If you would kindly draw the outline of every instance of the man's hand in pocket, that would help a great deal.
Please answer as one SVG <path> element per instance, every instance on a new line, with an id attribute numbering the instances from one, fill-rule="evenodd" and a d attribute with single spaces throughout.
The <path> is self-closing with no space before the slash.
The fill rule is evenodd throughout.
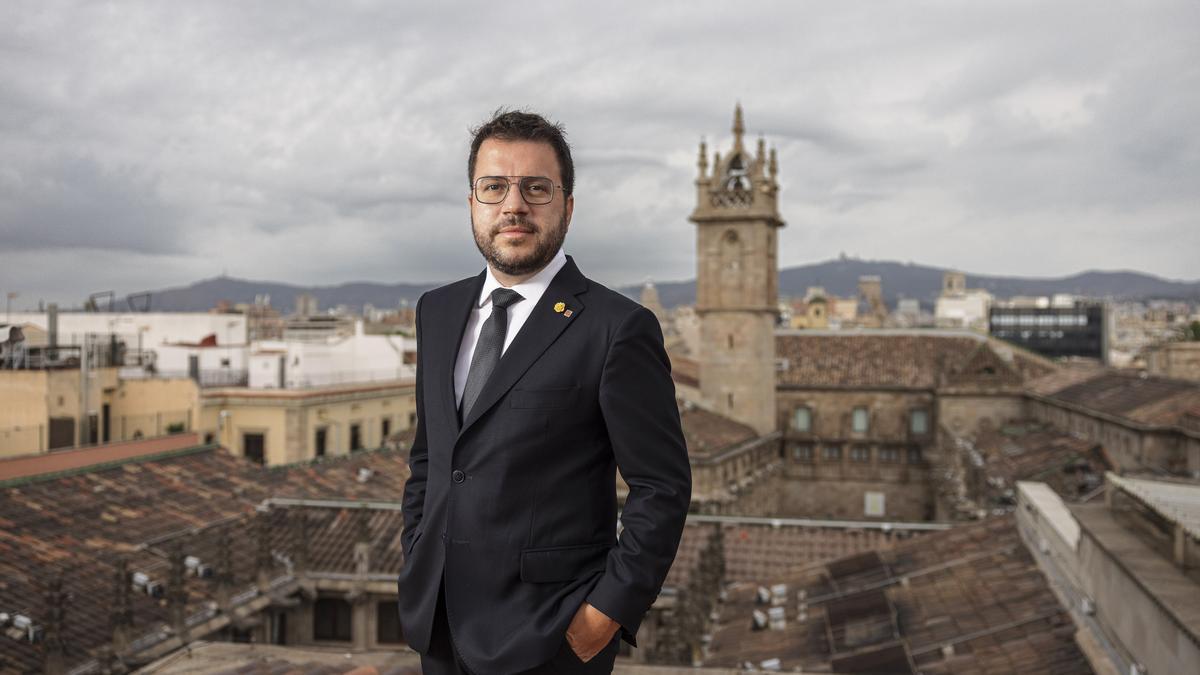
<path id="1" fill-rule="evenodd" d="M 569 645 L 582 662 L 587 662 L 608 645 L 613 636 L 620 627 L 618 623 L 585 601 L 577 611 L 568 628 L 566 637 Z"/>

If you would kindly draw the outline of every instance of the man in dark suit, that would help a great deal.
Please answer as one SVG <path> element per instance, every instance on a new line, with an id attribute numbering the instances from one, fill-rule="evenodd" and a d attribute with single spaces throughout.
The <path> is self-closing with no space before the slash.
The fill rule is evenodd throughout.
<path id="1" fill-rule="evenodd" d="M 398 580 L 400 618 L 407 642 L 421 654 L 424 673 L 610 673 L 621 638 L 633 645 L 640 620 L 656 598 L 676 553 L 690 499 L 691 475 L 660 326 L 652 311 L 585 277 L 562 248 L 573 210 L 574 168 L 561 127 L 530 113 L 502 112 L 475 131 L 469 161 L 471 230 L 488 267 L 481 273 L 425 293 L 417 303 L 417 427 L 410 454 L 411 475 L 403 495 L 405 561 Z M 629 488 L 618 538 L 615 471 L 619 469 Z"/>

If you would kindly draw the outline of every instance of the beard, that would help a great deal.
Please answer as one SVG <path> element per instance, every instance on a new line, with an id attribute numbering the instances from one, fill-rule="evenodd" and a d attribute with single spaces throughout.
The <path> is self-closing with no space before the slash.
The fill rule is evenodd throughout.
<path id="1" fill-rule="evenodd" d="M 499 221 L 485 232 L 479 232 L 472 214 L 471 221 L 473 236 L 478 249 L 488 263 L 495 269 L 507 275 L 519 276 L 536 272 L 543 268 L 552 260 L 564 241 L 567 229 L 566 216 L 564 211 L 556 227 L 542 228 L 524 216 L 509 216 Z M 530 236 L 534 238 L 533 250 L 524 255 L 516 253 L 510 248 L 497 245 L 497 238 L 501 229 L 518 226 L 530 231 Z"/>

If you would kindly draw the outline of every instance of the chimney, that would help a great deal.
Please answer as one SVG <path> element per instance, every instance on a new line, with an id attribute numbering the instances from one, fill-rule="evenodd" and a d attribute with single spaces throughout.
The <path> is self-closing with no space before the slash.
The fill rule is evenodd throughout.
<path id="1" fill-rule="evenodd" d="M 127 558 L 121 557 L 117 562 L 113 603 L 110 612 L 110 628 L 112 635 L 112 648 L 115 653 L 121 653 L 127 650 L 130 642 L 133 616 L 131 593 L 131 582 Z"/>
<path id="2" fill-rule="evenodd" d="M 44 652 L 43 673 L 50 675 L 61 675 L 67 672 L 66 661 L 66 646 L 64 640 L 64 619 L 67 594 L 63 592 L 61 575 L 56 575 L 51 580 L 45 596 L 48 618 L 44 635 Z"/>
<path id="3" fill-rule="evenodd" d="M 185 557 L 182 541 L 177 540 L 172 544 L 169 554 L 169 566 L 167 594 L 168 613 L 171 626 L 182 645 L 187 644 L 188 640 L 188 633 L 186 621 L 186 605 L 188 594 L 185 585 Z"/>
<path id="4" fill-rule="evenodd" d="M 56 303 L 51 303 L 48 305 L 47 316 L 48 348 L 48 357 L 57 361 L 58 325 L 58 307 Z"/>

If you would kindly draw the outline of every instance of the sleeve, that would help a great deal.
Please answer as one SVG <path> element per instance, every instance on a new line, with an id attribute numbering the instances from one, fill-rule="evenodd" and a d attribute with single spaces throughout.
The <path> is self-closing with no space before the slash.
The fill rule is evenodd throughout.
<path id="1" fill-rule="evenodd" d="M 421 363 L 423 351 L 421 347 L 422 336 L 421 321 L 421 305 L 424 298 L 424 293 L 418 300 L 415 311 L 415 330 L 417 345 L 416 383 L 415 386 L 416 428 L 408 459 L 410 474 L 404 488 L 402 500 L 402 512 L 404 527 L 400 537 L 404 552 L 408 552 L 417 527 L 422 519 L 428 469 L 428 451 L 423 404 L 422 369 Z"/>
<path id="2" fill-rule="evenodd" d="M 657 597 L 677 551 L 691 498 L 691 472 L 661 328 L 654 314 L 640 305 L 618 328 L 609 348 L 601 378 L 599 401 L 618 468 L 630 488 L 621 517 L 623 528 L 616 547 L 609 553 L 605 571 L 585 601 L 620 623 L 623 639 L 636 647 L 635 636 L 644 615 Z"/>

